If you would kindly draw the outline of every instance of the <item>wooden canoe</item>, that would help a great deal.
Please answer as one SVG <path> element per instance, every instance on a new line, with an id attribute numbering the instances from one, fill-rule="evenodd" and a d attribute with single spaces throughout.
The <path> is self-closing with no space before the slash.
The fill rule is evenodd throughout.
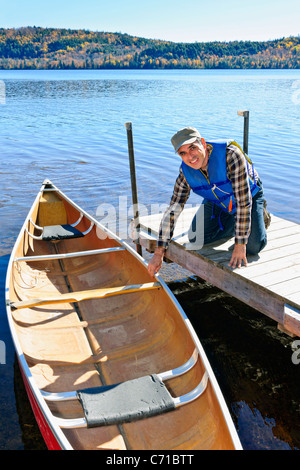
<path id="1" fill-rule="evenodd" d="M 26 389 L 41 432 L 49 449 L 177 450 L 216 449 L 241 449 L 241 445 L 226 404 L 201 344 L 184 312 L 159 275 L 154 279 L 148 274 L 146 262 L 129 246 L 74 203 L 48 180 L 45 180 L 24 223 L 11 255 L 6 280 L 6 301 L 9 324 Z"/>

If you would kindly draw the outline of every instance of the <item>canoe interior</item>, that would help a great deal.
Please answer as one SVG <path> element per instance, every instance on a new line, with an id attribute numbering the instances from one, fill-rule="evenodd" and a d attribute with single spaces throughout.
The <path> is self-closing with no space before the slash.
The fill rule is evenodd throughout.
<path id="1" fill-rule="evenodd" d="M 64 392 L 120 382 L 154 373 L 158 373 L 181 366 L 189 359 L 196 346 L 184 319 L 179 313 L 177 305 L 162 287 L 154 290 L 124 294 L 102 299 L 90 299 L 75 303 L 52 304 L 12 310 L 15 331 L 34 380 L 41 390 L 49 392 Z M 168 413 L 134 422 L 95 428 L 63 429 L 64 434 L 74 449 L 232 449 L 234 444 L 210 380 L 206 390 L 196 401 Z M 144 264 L 129 250 L 73 258 L 32 261 L 15 261 L 12 265 L 9 297 L 11 301 L 22 301 L 70 292 L 153 282 Z M 13 257 L 35 256 L 82 251 L 121 246 L 121 240 L 107 237 L 103 231 L 95 225 L 91 231 L 82 238 L 50 242 L 33 239 L 24 231 Z M 173 397 L 185 394 L 197 386 L 206 370 L 199 358 L 197 363 L 188 373 L 165 382 Z M 72 418 L 84 416 L 80 404 L 75 400 L 47 403 L 53 415 L 64 418 Z M 62 199 L 66 215 L 57 223 L 73 223 L 79 218 L 78 209 Z M 32 213 L 32 221 L 37 224 L 47 224 L 47 211 L 44 206 L 42 217 L 37 204 Z M 61 201 L 54 210 L 49 210 L 50 224 L 56 223 L 55 213 L 59 218 Z M 77 228 L 82 231 L 88 230 L 91 222 L 85 214 Z M 38 234 L 37 230 L 31 226 L 30 232 Z"/>

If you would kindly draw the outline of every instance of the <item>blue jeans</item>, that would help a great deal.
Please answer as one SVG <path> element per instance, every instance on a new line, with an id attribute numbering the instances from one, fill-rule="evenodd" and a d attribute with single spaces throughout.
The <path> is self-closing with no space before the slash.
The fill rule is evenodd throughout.
<path id="1" fill-rule="evenodd" d="M 235 236 L 235 215 L 225 212 L 212 202 L 204 199 L 199 209 L 195 215 L 188 233 L 191 249 L 200 249 L 203 245 L 220 240 L 225 241 Z M 260 180 L 257 184 L 262 187 L 253 198 L 252 202 L 251 219 L 251 229 L 246 248 L 246 252 L 253 255 L 257 254 L 267 245 L 267 236 L 264 221 L 263 208 L 264 210 L 264 195 L 262 186 Z M 195 247 L 191 247 L 194 243 Z"/>

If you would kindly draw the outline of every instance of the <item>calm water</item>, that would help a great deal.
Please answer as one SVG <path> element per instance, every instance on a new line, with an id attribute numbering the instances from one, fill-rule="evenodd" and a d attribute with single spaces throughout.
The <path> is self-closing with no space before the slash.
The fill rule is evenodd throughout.
<path id="1" fill-rule="evenodd" d="M 300 223 L 299 159 L 300 137 L 300 71 L 198 71 L 0 71 L 0 140 L 1 144 L 0 189 L 0 214 L 1 226 L 0 259 L 1 287 L 4 283 L 8 256 L 24 219 L 43 180 L 49 178 L 80 205 L 100 219 L 103 215 L 101 204 L 112 204 L 118 217 L 122 216 L 129 224 L 130 216 L 131 192 L 125 122 L 132 120 L 138 185 L 139 203 L 148 211 L 151 204 L 163 204 L 169 201 L 180 162 L 171 149 L 170 138 L 176 130 L 187 125 L 198 127 L 204 137 L 211 140 L 221 137 L 233 138 L 243 144 L 243 119 L 237 115 L 237 110 L 250 110 L 249 152 L 263 180 L 269 208 L 274 214 Z M 293 340 L 278 332 L 273 322 L 189 274 L 170 265 L 164 268 L 163 274 L 193 323 L 209 357 L 237 427 L 243 446 L 248 449 L 300 449 L 299 406 L 299 366 L 291 362 Z M 5 317 L 2 286 L 1 292 L 0 339 L 6 344 L 6 364 L 0 364 L 0 449 L 37 449 L 43 446 L 19 379 L 18 368 L 14 366 L 14 354 Z M 120 196 L 127 213 L 120 213 Z M 114 227 L 120 235 L 120 224 Z"/>

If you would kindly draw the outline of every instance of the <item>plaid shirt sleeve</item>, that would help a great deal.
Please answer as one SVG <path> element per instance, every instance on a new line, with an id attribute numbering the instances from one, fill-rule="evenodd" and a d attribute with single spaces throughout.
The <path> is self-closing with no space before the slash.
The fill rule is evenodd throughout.
<path id="1" fill-rule="evenodd" d="M 252 199 L 248 176 L 247 165 L 246 158 L 241 150 L 233 144 L 227 148 L 227 175 L 231 182 L 236 205 L 236 218 L 235 239 L 235 243 L 240 244 L 245 244 L 247 243 L 251 228 L 251 215 Z M 253 180 L 253 169 L 251 165 L 249 165 L 249 175 Z M 254 177 L 257 177 L 256 171 Z"/>
<path id="2" fill-rule="evenodd" d="M 190 187 L 186 181 L 181 169 L 175 183 L 172 197 L 169 206 L 165 212 L 162 219 L 159 230 L 159 234 L 157 244 L 158 247 L 164 247 L 166 250 L 173 235 L 175 225 L 178 218 L 183 209 L 185 204 L 189 197 L 190 193 Z"/>

